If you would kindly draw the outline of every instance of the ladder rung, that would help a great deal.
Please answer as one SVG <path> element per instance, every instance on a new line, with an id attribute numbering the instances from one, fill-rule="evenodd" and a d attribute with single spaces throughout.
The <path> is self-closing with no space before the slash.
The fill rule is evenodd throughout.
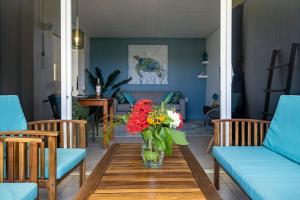
<path id="1" fill-rule="evenodd" d="M 285 89 L 272 89 L 268 90 L 263 90 L 266 92 L 283 92 L 287 90 Z"/>
<path id="2" fill-rule="evenodd" d="M 288 63 L 287 65 L 275 66 L 266 68 L 269 70 L 277 69 L 287 67 L 290 65 Z"/>

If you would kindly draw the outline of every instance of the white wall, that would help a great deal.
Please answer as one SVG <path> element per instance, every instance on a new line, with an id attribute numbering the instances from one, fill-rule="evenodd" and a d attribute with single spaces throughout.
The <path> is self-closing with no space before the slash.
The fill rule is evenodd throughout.
<path id="1" fill-rule="evenodd" d="M 220 97 L 220 29 L 218 29 L 214 32 L 207 38 L 206 43 L 206 50 L 208 54 L 208 57 L 209 63 L 207 66 L 207 76 L 208 74 L 206 93 L 206 104 L 211 106 L 212 102 L 212 94 L 215 93 L 219 94 Z"/>

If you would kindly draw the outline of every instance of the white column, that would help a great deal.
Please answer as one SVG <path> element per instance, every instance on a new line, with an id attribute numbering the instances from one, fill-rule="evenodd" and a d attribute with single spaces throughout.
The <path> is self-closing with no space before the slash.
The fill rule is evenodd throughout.
<path id="1" fill-rule="evenodd" d="M 72 119 L 72 94 L 71 96 L 72 88 L 72 41 L 71 39 L 72 35 L 71 8 L 71 0 L 61 0 L 61 118 L 64 119 Z M 64 141 L 67 141 L 66 134 L 64 136 Z M 66 143 L 64 145 L 66 148 Z"/>
<path id="2" fill-rule="evenodd" d="M 221 93 L 220 97 L 221 115 L 221 119 L 226 119 L 231 118 L 231 94 L 232 72 L 232 63 L 231 59 L 232 51 L 232 0 L 220 0 L 221 4 L 221 13 L 220 18 L 221 26 L 220 33 L 221 31 L 220 48 L 220 89 Z M 230 144 L 229 143 L 228 125 L 227 124 L 226 133 L 226 145 Z"/>

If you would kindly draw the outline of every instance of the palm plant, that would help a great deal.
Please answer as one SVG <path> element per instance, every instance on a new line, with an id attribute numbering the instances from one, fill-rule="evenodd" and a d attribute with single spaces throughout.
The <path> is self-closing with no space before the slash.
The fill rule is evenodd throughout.
<path id="1" fill-rule="evenodd" d="M 95 70 L 96 74 L 95 75 L 87 69 L 85 70 L 94 89 L 96 88 L 97 80 L 99 79 L 101 87 L 101 94 L 104 96 L 108 96 L 106 95 L 111 94 L 111 97 L 115 96 L 116 92 L 119 91 L 121 86 L 129 82 L 132 78 L 125 79 L 119 82 L 115 83 L 116 80 L 120 73 L 121 73 L 120 70 L 114 70 L 108 77 L 106 81 L 105 81 L 100 68 L 96 66 Z"/>

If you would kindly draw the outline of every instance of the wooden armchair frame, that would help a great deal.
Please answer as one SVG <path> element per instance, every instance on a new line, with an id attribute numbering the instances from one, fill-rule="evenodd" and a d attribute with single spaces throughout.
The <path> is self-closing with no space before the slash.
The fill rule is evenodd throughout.
<path id="1" fill-rule="evenodd" d="M 35 131 L 58 132 L 58 138 L 52 139 L 50 144 L 48 140 L 49 156 L 49 178 L 47 179 L 44 178 L 44 171 L 41 172 L 41 176 L 39 182 L 40 187 L 48 188 L 48 200 L 56 199 L 57 185 L 60 183 L 71 173 L 78 167 L 80 171 L 80 188 L 85 180 L 86 176 L 85 171 L 86 173 L 86 164 L 84 160 L 79 163 L 72 169 L 61 178 L 57 180 L 56 177 L 57 172 L 56 171 L 56 150 L 57 146 L 61 148 L 86 148 L 86 126 L 87 122 L 82 120 L 45 120 L 41 121 L 28 122 L 28 126 L 30 130 Z M 40 160 L 44 163 L 44 157 Z M 57 139 L 60 141 L 57 143 Z"/>
<path id="2" fill-rule="evenodd" d="M 270 121 L 251 119 L 219 119 L 217 120 L 213 120 L 212 122 L 214 126 L 214 146 L 226 146 L 226 130 L 230 131 L 229 132 L 229 141 L 227 146 L 262 146 L 265 136 L 270 125 Z M 214 184 L 217 190 L 219 188 L 219 171 L 220 165 L 216 159 L 214 159 Z"/>
<path id="3" fill-rule="evenodd" d="M 33 182 L 38 184 L 38 176 L 39 162 L 38 162 L 40 147 L 42 147 L 43 142 L 42 138 L 7 137 L 9 138 L 0 138 L 0 183 L 7 182 Z M 4 176 L 5 172 L 4 171 L 6 163 L 6 176 Z M 4 152 L 4 148 L 6 148 L 6 153 Z M 5 159 L 5 153 L 6 155 L 6 162 Z"/>
<path id="4" fill-rule="evenodd" d="M 39 150 L 36 156 L 32 156 L 32 162 L 36 162 L 40 163 L 35 165 L 40 171 L 39 177 L 37 181 L 39 186 L 42 186 L 48 188 L 48 196 L 51 200 L 56 198 L 56 156 L 57 140 L 58 132 L 48 131 L 25 130 L 23 131 L 4 131 L 0 132 L 0 136 L 5 138 L 4 140 L 8 141 L 13 140 L 15 141 L 23 139 L 24 141 L 28 141 L 30 142 L 33 138 L 37 140 L 43 140 L 38 146 Z M 22 171 L 21 173 L 18 169 L 19 164 L 23 162 L 27 162 L 25 158 L 26 156 L 26 152 L 24 148 L 23 150 L 23 145 L 20 146 L 15 145 L 8 145 L 7 147 L 8 155 L 12 152 L 24 151 L 25 156 L 23 161 L 21 157 L 24 157 L 17 154 L 13 154 L 13 157 L 8 156 L 7 162 L 7 168 L 12 170 L 7 172 L 10 181 L 16 178 L 21 174 L 26 172 Z M 48 158 L 49 162 L 48 173 L 49 174 L 48 179 L 45 179 L 45 146 L 48 147 L 49 152 L 49 156 Z M 35 169 L 35 167 L 30 166 L 30 168 Z"/>

